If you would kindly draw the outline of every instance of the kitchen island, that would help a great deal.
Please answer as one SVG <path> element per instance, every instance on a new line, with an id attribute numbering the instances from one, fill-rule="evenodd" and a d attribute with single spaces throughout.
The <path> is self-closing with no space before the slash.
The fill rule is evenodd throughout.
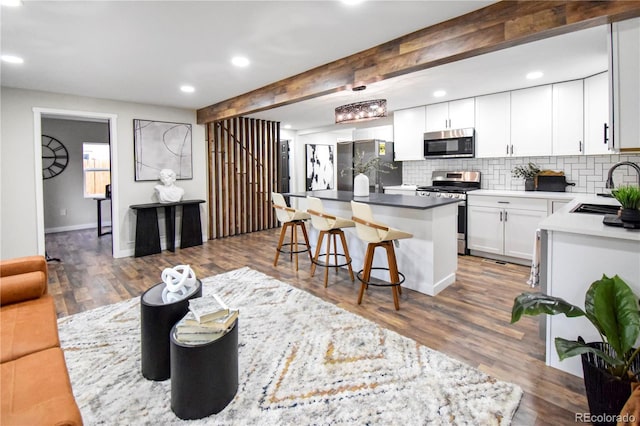
<path id="1" fill-rule="evenodd" d="M 348 218 L 352 217 L 350 200 L 370 204 L 376 221 L 413 234 L 413 238 L 400 240 L 395 250 L 399 269 L 406 277 L 403 287 L 434 296 L 454 282 L 457 268 L 457 200 L 376 193 L 372 193 L 367 197 L 354 197 L 352 192 L 328 190 L 283 194 L 290 197 L 292 206 L 306 211 L 306 196 L 312 196 L 322 199 L 326 213 Z M 362 269 L 367 244 L 359 239 L 354 228 L 346 228 L 345 233 L 354 271 Z M 378 253 L 375 258 L 373 267 L 387 268 L 387 257 Z M 310 226 L 310 241 L 312 246 L 316 246 L 318 233 Z M 388 272 L 374 270 L 373 276 L 388 281 Z"/>
<path id="2" fill-rule="evenodd" d="M 615 199 L 599 197 L 591 195 L 578 195 L 564 207 L 541 222 L 541 268 L 540 277 L 541 291 L 553 296 L 560 297 L 577 306 L 584 308 L 584 300 L 585 294 L 591 283 L 601 278 L 603 274 L 611 277 L 617 274 L 629 285 L 636 295 L 640 297 L 640 231 L 608 226 L 602 223 L 604 215 L 572 212 L 578 205 L 584 203 L 607 205 L 619 205 Z M 556 351 L 554 340 L 558 337 L 574 340 L 581 335 L 587 342 L 600 340 L 600 336 L 591 323 L 584 317 L 568 318 L 562 315 L 546 316 L 546 364 L 582 377 L 582 368 L 579 355 L 560 362 Z"/>

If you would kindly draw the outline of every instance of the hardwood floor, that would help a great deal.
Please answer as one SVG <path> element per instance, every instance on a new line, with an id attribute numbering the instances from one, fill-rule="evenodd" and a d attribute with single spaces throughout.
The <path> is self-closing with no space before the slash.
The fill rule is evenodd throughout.
<path id="1" fill-rule="evenodd" d="M 296 272 L 294 265 L 287 256 L 280 256 L 278 267 L 272 267 L 279 228 L 255 233 L 209 241 L 200 246 L 138 258 L 112 259 L 110 236 L 97 237 L 95 230 L 76 231 L 46 235 L 47 252 L 52 257 L 61 258 L 61 262 L 49 262 L 50 293 L 54 296 L 59 317 L 69 315 L 135 297 L 159 281 L 162 269 L 179 264 L 190 264 L 198 277 L 205 277 L 241 267 L 248 266 L 308 292 L 477 368 L 497 378 L 520 385 L 525 393 L 513 421 L 513 425 L 552 425 L 573 424 L 575 413 L 588 412 L 582 379 L 544 365 L 544 343 L 539 336 L 537 318 L 525 318 L 512 326 L 509 321 L 513 298 L 527 289 L 528 268 L 512 264 L 501 264 L 470 256 L 460 256 L 456 283 L 433 298 L 404 288 L 400 298 L 400 311 L 395 311 L 390 288 L 370 287 L 365 294 L 362 305 L 356 305 L 359 283 L 350 281 L 347 271 L 330 272 L 328 289 L 323 286 L 323 272 L 320 267 L 314 277 L 309 277 L 310 261 L 300 256 L 300 270 Z"/>

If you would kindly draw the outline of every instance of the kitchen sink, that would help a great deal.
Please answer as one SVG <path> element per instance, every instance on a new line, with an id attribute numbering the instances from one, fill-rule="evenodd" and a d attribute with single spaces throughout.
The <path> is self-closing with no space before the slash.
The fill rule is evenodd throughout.
<path id="1" fill-rule="evenodd" d="M 621 206 L 617 205 L 607 205 L 597 204 L 581 203 L 571 210 L 572 213 L 578 213 L 597 214 L 601 215 L 610 214 L 616 215 Z"/>

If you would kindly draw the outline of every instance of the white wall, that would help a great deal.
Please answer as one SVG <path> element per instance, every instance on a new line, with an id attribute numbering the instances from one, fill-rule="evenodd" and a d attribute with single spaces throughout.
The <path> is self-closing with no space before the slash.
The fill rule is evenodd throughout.
<path id="1" fill-rule="evenodd" d="M 113 255 L 120 257 L 132 255 L 135 235 L 135 214 L 129 209 L 129 205 L 154 202 L 153 195 L 156 182 L 134 182 L 133 119 L 140 119 L 192 123 L 193 180 L 180 180 L 178 185 L 185 189 L 185 199 L 207 199 L 207 157 L 204 125 L 196 125 L 196 111 L 190 110 L 83 97 L 2 87 L 1 91 L 0 202 L 0 259 L 38 254 L 38 238 L 36 204 L 36 176 L 41 176 L 41 171 L 35 171 L 34 122 L 33 108 L 60 109 L 74 111 L 83 111 L 117 115 L 117 157 L 111 160 L 118 165 L 117 181 L 112 182 L 113 197 L 117 199 L 118 211 L 113 211 L 114 219 L 120 220 L 120 233 L 113 236 L 121 250 Z M 201 204 L 201 212 L 204 234 L 208 226 L 207 204 Z"/>
<path id="2" fill-rule="evenodd" d="M 97 226 L 97 212 L 96 201 L 91 198 L 84 198 L 83 175 L 83 142 L 109 143 L 109 128 L 108 123 L 62 119 L 42 118 L 42 134 L 57 138 L 66 148 L 69 155 L 69 163 L 62 173 L 43 182 L 44 216 L 45 232 L 55 232 L 78 229 L 92 228 Z M 110 212 L 110 202 L 103 202 L 103 226 L 111 221 Z"/>

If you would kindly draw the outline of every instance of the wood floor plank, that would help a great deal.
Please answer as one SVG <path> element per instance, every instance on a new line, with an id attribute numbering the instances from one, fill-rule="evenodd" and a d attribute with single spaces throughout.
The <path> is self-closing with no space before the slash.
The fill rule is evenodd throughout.
<path id="1" fill-rule="evenodd" d="M 282 256 L 276 268 L 272 264 L 279 228 L 209 241 L 199 246 L 137 258 L 112 259 L 109 236 L 97 237 L 95 230 L 76 231 L 46 235 L 47 252 L 50 256 L 60 258 L 62 262 L 49 262 L 49 285 L 60 317 L 139 296 L 145 290 L 161 280 L 160 275 L 164 268 L 182 264 L 190 264 L 198 277 L 202 278 L 247 266 L 297 287 L 353 313 L 360 315 L 442 353 L 476 367 L 498 379 L 512 382 L 521 386 L 525 393 L 513 421 L 514 425 L 552 425 L 573 424 L 576 412 L 588 412 L 582 379 L 544 365 L 545 342 L 539 337 L 538 318 L 524 318 L 516 324 L 510 324 L 511 305 L 515 296 L 529 289 L 526 283 L 530 269 L 519 265 L 494 263 L 472 256 L 460 256 L 456 282 L 434 298 L 405 288 L 400 296 L 400 311 L 394 310 L 392 295 L 388 288 L 369 287 L 360 306 L 356 303 L 360 282 L 352 282 L 346 270 L 329 273 L 328 287 L 324 288 L 322 273 L 310 278 L 310 261 L 303 256 L 299 257 L 299 270 L 295 271 L 295 263 Z"/>

